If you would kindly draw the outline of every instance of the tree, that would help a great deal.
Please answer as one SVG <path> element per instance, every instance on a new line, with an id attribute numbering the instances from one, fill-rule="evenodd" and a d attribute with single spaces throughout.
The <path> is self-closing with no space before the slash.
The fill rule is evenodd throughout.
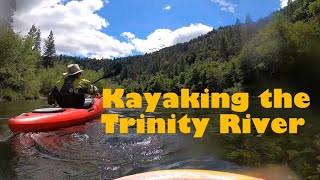
<path id="1" fill-rule="evenodd" d="M 33 24 L 28 34 L 28 35 L 33 41 L 33 45 L 32 50 L 36 52 L 39 52 L 40 54 L 41 50 L 41 32 L 39 28 L 37 29 L 35 25 L 36 24 Z"/>
<path id="2" fill-rule="evenodd" d="M 310 2 L 309 9 L 310 14 L 318 18 L 319 21 L 320 19 L 320 1 L 316 1 L 311 3 Z"/>
<path id="3" fill-rule="evenodd" d="M 240 26 L 241 26 L 241 22 L 239 18 L 237 18 L 235 24 L 237 27 Z"/>
<path id="4" fill-rule="evenodd" d="M 245 21 L 244 32 L 244 38 L 243 36 L 244 42 L 248 42 L 254 35 L 254 26 L 253 21 L 250 15 L 248 14 L 246 17 Z"/>
<path id="5" fill-rule="evenodd" d="M 287 7 L 287 14 L 289 15 L 290 19 L 293 19 L 294 8 L 293 5 L 293 0 L 288 0 Z"/>
<path id="6" fill-rule="evenodd" d="M 245 24 L 248 25 L 249 25 L 253 23 L 253 21 L 250 15 L 248 14 L 246 15 Z"/>
<path id="7" fill-rule="evenodd" d="M 235 24 L 235 28 L 234 32 L 235 30 L 234 35 L 235 33 L 234 37 L 235 35 L 234 40 L 234 44 L 236 53 L 239 53 L 241 49 L 242 44 L 241 29 L 241 22 L 239 18 L 238 17 Z"/>
<path id="8" fill-rule="evenodd" d="M 35 43 L 34 50 L 40 53 L 41 53 L 41 32 L 39 28 L 38 27 L 35 38 Z"/>
<path id="9" fill-rule="evenodd" d="M 220 42 L 219 51 L 221 57 L 225 60 L 227 60 L 229 55 L 228 54 L 228 49 L 226 39 L 225 37 L 222 37 Z"/>
<path id="10" fill-rule="evenodd" d="M 46 40 L 45 38 L 44 54 L 43 61 L 43 65 L 45 68 L 52 67 L 53 65 L 53 59 L 55 56 L 56 55 L 55 44 L 53 33 L 51 30 L 50 34 Z"/>
<path id="11" fill-rule="evenodd" d="M 36 34 L 37 30 L 36 26 L 34 25 L 36 24 L 33 24 L 28 34 L 29 37 L 34 38 Z"/>
<path id="12" fill-rule="evenodd" d="M 197 56 L 195 52 L 191 52 L 193 53 L 187 55 L 186 60 L 186 62 L 190 65 L 194 63 L 196 59 Z"/>
<path id="13" fill-rule="evenodd" d="M 128 78 L 128 69 L 125 67 L 122 74 L 120 75 L 120 79 L 123 80 Z"/>

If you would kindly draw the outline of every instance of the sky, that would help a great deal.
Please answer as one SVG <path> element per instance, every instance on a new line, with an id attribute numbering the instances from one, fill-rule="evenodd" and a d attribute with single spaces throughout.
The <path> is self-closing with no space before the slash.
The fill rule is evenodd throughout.
<path id="1" fill-rule="evenodd" d="M 254 21 L 262 18 L 287 5 L 287 0 L 17 0 L 17 9 L 15 13 L 13 26 L 15 31 L 25 35 L 33 24 L 41 29 L 43 41 L 48 35 L 52 29 L 54 34 L 57 54 L 62 54 L 94 58 L 111 58 L 150 53 L 175 44 L 186 42 L 201 35 L 206 34 L 214 28 L 222 26 L 234 24 L 237 17 L 243 22 L 248 13 Z"/>

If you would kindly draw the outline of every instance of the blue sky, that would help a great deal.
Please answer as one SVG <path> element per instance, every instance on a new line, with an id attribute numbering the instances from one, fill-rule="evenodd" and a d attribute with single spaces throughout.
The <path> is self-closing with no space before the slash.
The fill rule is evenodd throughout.
<path id="1" fill-rule="evenodd" d="M 255 20 L 268 16 L 273 12 L 286 5 L 287 0 L 17 0 L 17 8 L 14 19 L 14 29 L 18 32 L 26 34 L 29 30 L 32 24 L 34 24 L 41 29 L 43 39 L 47 37 L 52 29 L 55 38 L 57 53 L 62 54 L 82 56 L 96 58 L 107 58 L 122 57 L 132 55 L 150 53 L 175 44 L 189 41 L 194 38 L 207 33 L 214 28 L 227 25 L 234 24 L 238 17 L 243 22 L 248 14 Z"/>
<path id="2" fill-rule="evenodd" d="M 247 13 L 250 14 L 254 20 L 267 16 L 273 12 L 280 8 L 279 0 L 230 0 L 229 2 L 236 5 L 234 13 L 222 11 L 219 5 L 209 0 L 109 0 L 108 4 L 97 13 L 107 19 L 110 24 L 109 28 L 104 28 L 102 31 L 113 36 L 120 38 L 120 34 L 125 31 L 132 32 L 140 38 L 145 38 L 155 30 L 160 28 L 177 29 L 183 26 L 187 26 L 192 23 L 200 23 L 211 26 L 215 28 L 221 26 L 233 24 L 238 16 L 243 22 Z M 162 9 L 167 6 L 171 6 L 171 10 L 164 10 Z"/>

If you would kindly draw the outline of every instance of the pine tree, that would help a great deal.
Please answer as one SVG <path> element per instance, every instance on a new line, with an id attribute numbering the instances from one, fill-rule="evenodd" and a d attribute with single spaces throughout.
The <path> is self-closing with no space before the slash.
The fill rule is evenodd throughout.
<path id="1" fill-rule="evenodd" d="M 239 18 L 237 18 L 235 25 L 235 30 L 234 35 L 235 33 L 234 44 L 236 53 L 237 53 L 241 50 L 242 46 L 242 36 L 241 38 L 242 34 L 241 27 L 241 22 Z"/>
<path id="2" fill-rule="evenodd" d="M 196 58 L 197 56 L 195 52 L 190 53 L 192 54 L 187 55 L 186 60 L 186 62 L 190 65 L 194 63 L 195 63 Z"/>
<path id="3" fill-rule="evenodd" d="M 36 24 L 33 24 L 28 34 L 29 37 L 34 38 L 36 34 L 37 30 L 36 26 L 34 25 Z"/>
<path id="4" fill-rule="evenodd" d="M 219 52 L 221 57 L 225 60 L 227 60 L 229 55 L 228 54 L 228 49 L 226 39 L 225 37 L 222 37 L 220 43 Z"/>
<path id="5" fill-rule="evenodd" d="M 39 28 L 38 28 L 36 33 L 35 40 L 35 45 L 34 49 L 38 52 L 41 53 L 41 32 Z"/>
<path id="6" fill-rule="evenodd" d="M 292 20 L 294 18 L 292 18 L 294 13 L 293 0 L 288 0 L 287 6 L 288 5 L 287 9 L 287 13 L 288 13 L 290 19 Z"/>
<path id="7" fill-rule="evenodd" d="M 241 26 L 241 22 L 239 18 L 237 18 L 236 21 L 235 26 L 238 26 L 236 27 Z"/>
<path id="8" fill-rule="evenodd" d="M 42 63 L 45 68 L 52 67 L 53 65 L 53 59 L 55 56 L 56 55 L 55 44 L 53 33 L 51 30 L 50 34 L 46 40 L 45 38 L 44 52 L 43 63 Z"/>
<path id="9" fill-rule="evenodd" d="M 248 25 L 249 25 L 253 23 L 253 21 L 250 15 L 249 14 L 247 15 L 246 16 L 245 24 Z"/>
<path id="10" fill-rule="evenodd" d="M 41 33 L 39 28 L 37 29 L 35 25 L 36 24 L 33 24 L 28 34 L 28 35 L 33 41 L 33 45 L 32 50 L 36 52 L 39 52 L 40 54 L 41 50 Z"/>
<path id="11" fill-rule="evenodd" d="M 253 30 L 254 26 L 253 28 L 253 21 L 250 15 L 249 14 L 246 16 L 244 30 L 244 34 L 243 41 L 244 43 L 249 41 L 252 37 L 254 35 Z"/>

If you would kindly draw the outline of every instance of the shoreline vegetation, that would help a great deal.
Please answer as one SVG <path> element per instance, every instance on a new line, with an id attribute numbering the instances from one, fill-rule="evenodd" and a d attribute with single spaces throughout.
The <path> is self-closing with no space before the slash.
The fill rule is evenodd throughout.
<path id="1" fill-rule="evenodd" d="M 46 100 L 47 98 L 47 96 L 43 95 L 39 95 L 38 97 L 30 98 L 25 98 L 15 99 L 11 99 L 11 97 L 2 97 L 0 98 L 0 102 L 7 101 L 15 101 L 30 100 Z"/>

